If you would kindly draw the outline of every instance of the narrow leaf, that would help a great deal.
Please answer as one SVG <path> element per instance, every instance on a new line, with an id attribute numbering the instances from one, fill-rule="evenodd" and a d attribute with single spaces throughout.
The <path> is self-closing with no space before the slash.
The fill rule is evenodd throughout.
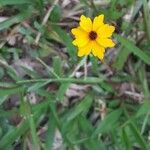
<path id="1" fill-rule="evenodd" d="M 140 49 L 134 45 L 134 43 L 127 39 L 121 36 L 116 34 L 115 36 L 120 43 L 131 52 L 142 60 L 147 64 L 150 65 L 150 56 L 145 53 Z"/>
<path id="2" fill-rule="evenodd" d="M 94 132 L 93 131 L 92 137 L 94 137 L 100 133 L 104 133 L 108 132 L 113 129 L 113 125 L 114 127 L 120 117 L 122 113 L 122 109 L 117 109 L 119 110 L 116 110 L 107 115 L 104 119 L 105 120 L 100 121 L 97 127 Z"/>

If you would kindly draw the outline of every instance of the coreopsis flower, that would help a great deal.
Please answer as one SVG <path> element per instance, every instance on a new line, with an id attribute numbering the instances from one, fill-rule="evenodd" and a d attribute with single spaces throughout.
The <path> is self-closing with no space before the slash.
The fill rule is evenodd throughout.
<path id="1" fill-rule="evenodd" d="M 105 49 L 109 47 L 110 48 L 115 46 L 115 44 L 110 38 L 115 29 L 115 27 L 111 25 L 107 24 L 104 24 L 104 16 L 103 14 L 94 18 L 93 23 L 92 20 L 90 18 L 86 17 L 83 15 L 81 15 L 79 25 L 79 27 L 75 28 L 74 27 L 71 31 L 74 36 L 75 36 L 75 40 L 73 42 L 74 45 L 78 47 L 78 56 L 80 57 L 88 55 L 91 53 L 96 57 L 97 57 L 101 60 L 103 60 L 105 51 Z"/>

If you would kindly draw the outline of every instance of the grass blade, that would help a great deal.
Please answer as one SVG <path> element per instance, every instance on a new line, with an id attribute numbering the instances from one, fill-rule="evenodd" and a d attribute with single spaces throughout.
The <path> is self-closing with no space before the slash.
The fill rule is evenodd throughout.
<path id="1" fill-rule="evenodd" d="M 92 98 L 90 96 L 86 96 L 81 102 L 72 109 L 70 113 L 67 114 L 69 114 L 67 118 L 67 120 L 68 122 L 72 120 L 77 117 L 77 116 L 83 112 L 87 111 L 89 107 L 90 107 L 92 102 Z"/>
<path id="2" fill-rule="evenodd" d="M 2 97 L 10 95 L 17 93 L 19 93 L 25 90 L 24 89 L 24 88 L 19 86 L 18 87 L 14 87 L 2 89 L 0 91 L 0 97 Z"/>
<path id="3" fill-rule="evenodd" d="M 122 128 L 122 140 L 125 146 L 125 149 L 128 150 L 132 150 L 132 146 L 131 146 L 129 138 L 126 131 L 126 128 Z"/>
<path id="4" fill-rule="evenodd" d="M 0 0 L 0 7 L 7 5 L 12 5 L 25 4 L 29 4 L 33 1 L 27 0 Z"/>
<path id="5" fill-rule="evenodd" d="M 115 61 L 113 65 L 117 70 L 122 70 L 123 67 L 128 57 L 131 52 L 132 51 L 130 51 L 126 48 L 124 47 L 122 47 L 120 48 Z"/>
<path id="6" fill-rule="evenodd" d="M 29 120 L 27 119 L 21 123 L 18 127 L 16 127 L 9 132 L 5 135 L 3 135 L 5 136 L 1 138 L 0 143 L 0 149 L 4 149 L 5 148 L 11 144 L 19 137 L 22 135 L 28 130 L 29 126 Z M 35 115 L 34 116 L 35 119 L 39 118 L 41 114 L 40 112 Z"/>
<path id="7" fill-rule="evenodd" d="M 52 150 L 52 144 L 53 146 L 55 132 L 56 124 L 53 114 L 50 112 L 49 116 L 48 127 L 46 139 L 46 143 L 45 148 L 47 150 Z"/>
<path id="8" fill-rule="evenodd" d="M 36 150 L 40 150 L 39 140 L 37 135 L 36 128 L 34 121 L 33 115 L 29 115 L 28 117 L 29 121 L 29 125 L 31 130 L 32 139 L 33 141 L 34 147 Z"/>
<path id="9" fill-rule="evenodd" d="M 119 110 L 116 110 L 107 115 L 104 119 L 105 120 L 100 121 L 97 127 L 94 132 L 93 131 L 92 137 L 94 137 L 100 133 L 105 133 L 110 131 L 111 129 L 112 131 L 112 127 L 116 124 L 122 113 L 122 109 L 117 109 Z"/>
<path id="10" fill-rule="evenodd" d="M 32 14 L 31 13 L 29 10 L 29 8 L 25 13 L 25 11 L 15 16 L 13 16 L 4 21 L 0 23 L 0 31 L 4 29 L 9 28 L 11 25 L 19 23 L 23 21 Z"/>
<path id="11" fill-rule="evenodd" d="M 124 38 L 124 37 L 121 36 L 116 34 L 115 36 L 120 43 L 131 52 L 141 59 L 142 60 L 147 64 L 150 65 L 150 56 L 149 56 L 140 49 L 134 45 L 134 43 L 130 41 L 129 40 Z"/>
<path id="12" fill-rule="evenodd" d="M 135 138 L 140 145 L 141 145 L 141 149 L 146 150 L 148 150 L 147 146 L 142 136 L 137 128 L 133 122 L 132 121 L 129 125 L 132 133 L 133 133 Z"/>
<path id="13" fill-rule="evenodd" d="M 146 0 L 142 0 L 143 4 L 144 18 L 146 29 L 147 36 L 150 42 L 150 18 L 149 14 L 150 14 L 148 1 Z"/>

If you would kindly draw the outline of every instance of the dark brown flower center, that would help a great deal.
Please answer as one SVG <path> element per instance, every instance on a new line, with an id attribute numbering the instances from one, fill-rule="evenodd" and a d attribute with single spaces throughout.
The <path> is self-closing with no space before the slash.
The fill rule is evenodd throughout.
<path id="1" fill-rule="evenodd" d="M 95 40 L 97 37 L 97 33 L 95 31 L 91 31 L 90 33 L 89 31 L 89 36 L 90 40 Z"/>

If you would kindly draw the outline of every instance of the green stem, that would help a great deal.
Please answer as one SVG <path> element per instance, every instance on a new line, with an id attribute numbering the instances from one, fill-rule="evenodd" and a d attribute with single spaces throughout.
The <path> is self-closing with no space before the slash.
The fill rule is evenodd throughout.
<path id="1" fill-rule="evenodd" d="M 81 79 L 71 78 L 65 78 L 51 79 L 46 78 L 48 79 L 38 79 L 24 80 L 18 81 L 15 83 L 20 84 L 32 83 L 39 82 L 45 82 L 49 83 L 54 82 L 58 82 L 63 83 L 61 82 L 65 83 L 70 82 L 74 83 L 89 84 L 95 84 L 100 83 L 106 79 L 102 78 L 101 79 L 99 78 L 95 78 L 91 77 L 93 78 L 87 77 L 86 79 L 80 78 Z"/>

